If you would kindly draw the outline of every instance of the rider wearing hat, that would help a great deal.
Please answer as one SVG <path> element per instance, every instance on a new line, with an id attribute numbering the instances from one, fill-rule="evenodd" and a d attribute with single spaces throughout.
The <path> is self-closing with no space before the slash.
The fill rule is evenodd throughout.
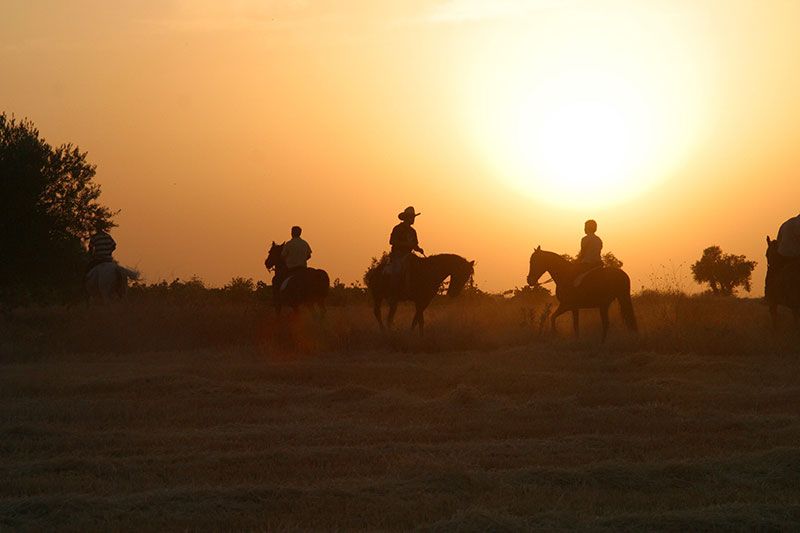
<path id="1" fill-rule="evenodd" d="M 397 281 L 402 280 L 401 274 L 407 271 L 407 267 L 408 259 L 414 251 L 424 255 L 424 251 L 419 245 L 417 233 L 413 227 L 415 218 L 422 213 L 416 213 L 413 207 L 409 206 L 397 216 L 402 222 L 396 225 L 391 232 L 390 240 L 391 250 L 389 256 L 389 265 L 388 272 L 394 276 Z"/>

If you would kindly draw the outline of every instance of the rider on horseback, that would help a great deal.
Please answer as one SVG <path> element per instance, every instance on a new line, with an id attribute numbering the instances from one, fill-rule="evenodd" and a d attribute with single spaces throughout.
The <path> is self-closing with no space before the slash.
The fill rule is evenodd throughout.
<path id="1" fill-rule="evenodd" d="M 603 244 L 602 240 L 596 235 L 597 227 L 596 221 L 590 219 L 585 222 L 584 230 L 586 234 L 581 241 L 581 248 L 576 261 L 579 265 L 578 269 L 580 273 L 587 272 L 603 265 L 602 257 L 601 255 Z"/>
<path id="2" fill-rule="evenodd" d="M 310 245 L 303 239 L 301 238 L 302 230 L 298 225 L 291 228 L 291 234 L 292 238 L 284 244 L 280 255 L 284 259 L 287 269 L 285 273 L 279 281 L 278 286 L 293 275 L 306 269 L 308 259 L 310 259 L 312 253 Z"/>
<path id="3" fill-rule="evenodd" d="M 414 251 L 424 255 L 424 251 L 419 245 L 417 234 L 413 226 L 415 218 L 422 213 L 416 213 L 413 207 L 409 206 L 397 216 L 402 222 L 396 225 L 391 232 L 390 240 L 391 250 L 389 256 L 389 262 L 385 272 L 391 276 L 392 284 L 397 291 L 402 285 L 408 285 L 409 279 L 409 261 Z"/>
<path id="4" fill-rule="evenodd" d="M 91 258 L 87 265 L 85 272 L 86 276 L 95 267 L 100 264 L 114 261 L 113 257 L 113 253 L 116 248 L 116 243 L 112 237 L 103 229 L 98 229 L 94 235 L 90 238 L 88 248 Z"/>

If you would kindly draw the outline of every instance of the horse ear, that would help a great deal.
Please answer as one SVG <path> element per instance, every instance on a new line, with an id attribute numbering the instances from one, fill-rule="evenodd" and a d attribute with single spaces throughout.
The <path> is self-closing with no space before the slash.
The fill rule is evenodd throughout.
<path id="1" fill-rule="evenodd" d="M 542 246 L 538 245 L 535 250 L 536 251 L 541 251 L 541 247 Z"/>
<path id="2" fill-rule="evenodd" d="M 771 243 L 771 240 L 769 236 L 767 234 L 766 239 L 766 241 L 768 245 Z"/>
<path id="3" fill-rule="evenodd" d="M 475 263 L 475 261 L 473 260 L 469 262 L 470 266 L 474 267 Z"/>
<path id="4" fill-rule="evenodd" d="M 276 244 L 274 240 L 272 242 L 272 246 L 275 246 Z"/>

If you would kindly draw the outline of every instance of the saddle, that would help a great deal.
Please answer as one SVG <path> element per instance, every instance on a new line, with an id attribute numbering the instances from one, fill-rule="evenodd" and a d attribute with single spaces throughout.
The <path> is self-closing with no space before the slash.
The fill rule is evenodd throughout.
<path id="1" fill-rule="evenodd" d="M 578 288 L 584 280 L 587 275 L 604 267 L 601 263 L 581 273 L 574 279 L 573 284 L 573 288 Z"/>
<path id="2" fill-rule="evenodd" d="M 294 278 L 301 275 L 310 270 L 309 267 L 299 267 L 291 269 L 287 274 L 285 278 L 281 282 L 279 287 L 279 291 L 282 292 L 286 290 L 288 286 L 290 281 Z"/>

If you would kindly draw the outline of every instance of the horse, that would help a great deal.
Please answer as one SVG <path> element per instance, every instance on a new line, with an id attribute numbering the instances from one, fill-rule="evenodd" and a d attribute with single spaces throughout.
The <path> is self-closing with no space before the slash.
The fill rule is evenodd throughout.
<path id="1" fill-rule="evenodd" d="M 266 269 L 275 271 L 272 284 L 273 294 L 273 300 L 277 314 L 280 315 L 281 309 L 284 304 L 290 307 L 295 311 L 301 306 L 305 306 L 312 310 L 318 308 L 323 316 L 326 310 L 325 302 L 330 286 L 329 276 L 325 270 L 312 268 L 301 269 L 295 272 L 289 272 L 284 259 L 281 254 L 285 243 L 277 244 L 273 241 L 265 261 Z"/>
<path id="2" fill-rule="evenodd" d="M 551 317 L 551 330 L 555 332 L 555 322 L 557 317 L 568 311 L 572 312 L 574 334 L 579 336 L 579 309 L 599 309 L 603 329 L 602 342 L 606 340 L 609 324 L 609 306 L 615 299 L 619 302 L 623 319 L 628 329 L 634 332 L 638 330 L 630 293 L 630 277 L 619 268 L 607 267 L 599 267 L 583 274 L 582 279 L 578 279 L 580 275 L 578 265 L 555 253 L 541 250 L 539 245 L 530 257 L 529 272 L 527 279 L 528 285 L 535 286 L 544 273 L 548 272 L 556 284 L 556 296 L 560 304 Z M 576 281 L 580 282 L 575 286 Z"/>
<path id="3" fill-rule="evenodd" d="M 778 314 L 778 306 L 782 305 L 789 308 L 793 313 L 795 324 L 800 324 L 800 260 L 784 257 L 778 253 L 778 240 L 772 240 L 767 236 L 767 250 L 766 254 L 767 262 L 767 271 L 765 281 L 765 299 L 768 303 L 770 315 L 772 319 L 773 327 L 777 328 Z"/>
<path id="4" fill-rule="evenodd" d="M 129 279 L 138 280 L 140 275 L 137 271 L 122 266 L 113 261 L 109 261 L 94 266 L 87 274 L 85 278 L 85 287 L 90 301 L 98 301 L 103 303 L 107 303 L 114 299 L 123 299 L 126 293 Z"/>
<path id="5" fill-rule="evenodd" d="M 385 272 L 389 257 L 385 256 L 368 270 L 365 276 L 365 281 L 373 300 L 373 311 L 381 329 L 384 329 L 381 306 L 384 299 L 388 300 L 389 310 L 387 317 L 387 325 L 390 329 L 399 301 L 412 301 L 415 306 L 415 313 L 411 325 L 412 330 L 418 326 L 420 337 L 424 332 L 424 312 L 438 291 L 445 279 L 450 278 L 447 295 L 453 297 L 459 295 L 474 272 L 474 262 L 454 254 L 439 254 L 423 258 L 414 255 L 408 256 L 408 280 L 401 289 L 394 287 L 390 275 Z"/>

